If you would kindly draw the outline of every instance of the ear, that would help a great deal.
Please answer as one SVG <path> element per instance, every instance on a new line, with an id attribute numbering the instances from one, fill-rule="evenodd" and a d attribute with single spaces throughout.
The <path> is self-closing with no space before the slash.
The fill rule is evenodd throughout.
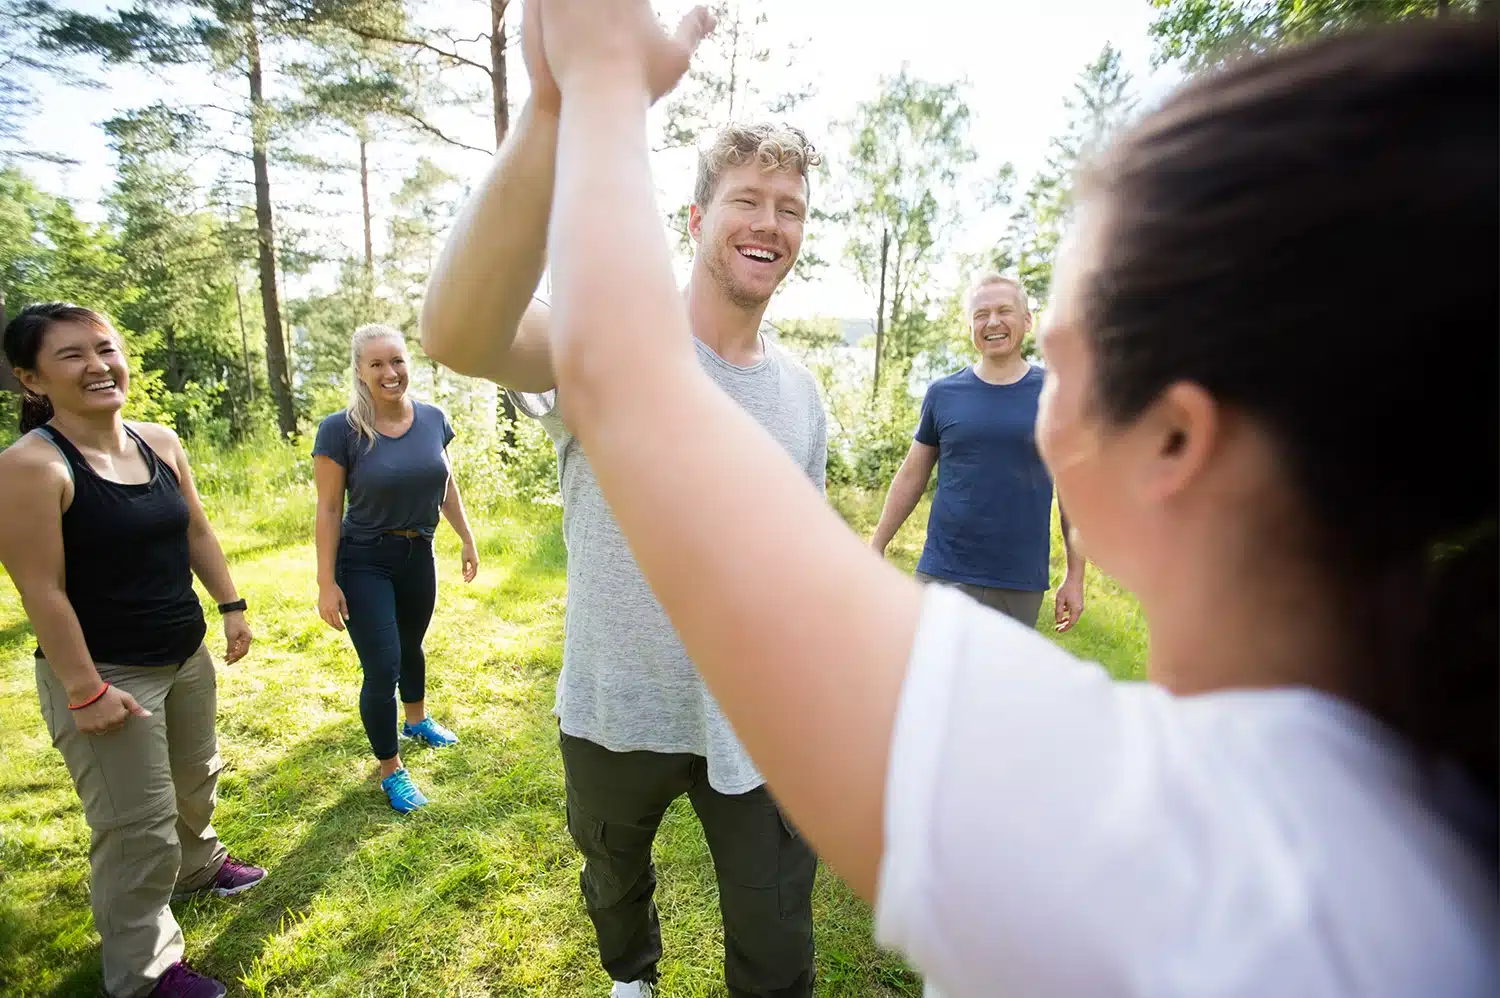
<path id="1" fill-rule="evenodd" d="M 1141 429 L 1146 432 L 1145 445 L 1150 448 L 1145 483 L 1146 493 L 1159 500 L 1167 500 L 1182 493 L 1202 478 L 1214 454 L 1222 448 L 1224 424 L 1221 404 L 1201 386 L 1191 382 L 1178 382 L 1168 387 L 1143 417 Z"/>
<path id="2" fill-rule="evenodd" d="M 1032 332 L 1034 323 L 1034 316 L 1030 309 L 1027 307 L 1024 313 L 1023 328 L 1023 334 Z"/>
<path id="3" fill-rule="evenodd" d="M 19 367 L 13 367 L 12 370 L 15 377 L 25 389 L 33 395 L 43 396 L 46 394 L 39 390 L 40 380 L 36 372 Z"/>
<path id="4" fill-rule="evenodd" d="M 703 221 L 703 213 L 697 204 L 690 204 L 689 209 L 688 231 L 691 238 L 696 243 L 701 242 L 701 232 Z"/>

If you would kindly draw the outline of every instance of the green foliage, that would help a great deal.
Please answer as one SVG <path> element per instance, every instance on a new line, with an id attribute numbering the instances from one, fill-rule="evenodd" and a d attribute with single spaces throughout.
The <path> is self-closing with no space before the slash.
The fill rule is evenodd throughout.
<path id="1" fill-rule="evenodd" d="M 1366 24 L 1439 16 L 1494 15 L 1494 0 L 1150 0 L 1159 12 L 1149 31 L 1157 42 L 1156 62 L 1181 61 L 1193 69 L 1214 65 L 1237 54 L 1262 52 L 1280 45 Z"/>
<path id="2" fill-rule="evenodd" d="M 383 262 L 382 283 L 415 323 L 428 275 L 442 247 L 442 242 L 467 193 L 460 185 L 457 177 L 439 167 L 428 158 L 422 156 L 412 174 L 406 177 L 391 201 L 393 211 L 389 224 L 389 248 Z"/>
<path id="3" fill-rule="evenodd" d="M 764 0 L 720 0 L 709 5 L 718 22 L 714 33 L 700 47 L 682 85 L 678 87 L 665 103 L 664 148 L 688 148 L 697 146 L 730 123 L 767 119 L 782 120 L 816 92 L 795 59 L 801 46 L 798 42 L 776 38 L 769 25 Z M 776 80 L 782 88 L 773 90 L 765 85 Z"/>
<path id="4" fill-rule="evenodd" d="M 236 268 L 222 237 L 222 221 L 202 208 L 202 193 L 190 173 L 201 125 L 193 116 L 157 104 L 110 120 L 104 126 L 117 156 L 117 184 L 106 203 L 117 234 L 115 247 L 129 291 L 119 313 L 120 326 L 136 334 L 145 368 L 160 372 L 166 395 L 160 402 L 179 433 L 186 436 L 208 431 L 223 439 L 248 432 L 242 400 L 249 394 L 237 323 Z"/>
<path id="5" fill-rule="evenodd" d="M 1006 263 L 1014 263 L 1015 271 L 1033 298 L 1044 303 L 1050 297 L 1052 269 L 1061 240 L 1071 220 L 1073 186 L 1078 169 L 1129 119 L 1137 103 L 1131 92 L 1132 76 L 1122 68 L 1119 51 L 1107 43 L 1097 57 L 1083 69 L 1071 95 L 1064 103 L 1070 115 L 1067 131 L 1052 139 L 1047 164 L 1032 179 L 1011 217 Z"/>
<path id="6" fill-rule="evenodd" d="M 195 477 L 249 610 L 257 640 L 249 657 L 219 673 L 219 734 L 225 761 L 214 825 L 234 853 L 271 869 L 269 880 L 231 903 L 209 897 L 174 905 L 194 965 L 227 981 L 232 996 L 367 996 L 371 998 L 575 998 L 609 991 L 578 891 L 579 858 L 564 827 L 562 774 L 551 703 L 561 659 L 566 557 L 558 508 L 521 500 L 468 498 L 483 565 L 474 584 L 459 582 L 457 540 L 444 525 L 436 538 L 441 591 L 427 640 L 429 704 L 464 740 L 442 753 L 415 749 L 402 759 L 433 803 L 416 816 L 395 816 L 371 778 L 374 768 L 357 714 L 361 674 L 348 639 L 317 620 L 311 467 L 307 441 L 287 444 L 267 421 L 264 432 L 231 449 L 190 444 Z M 88 833 L 75 792 L 38 711 L 31 659 L 34 640 L 11 581 L 0 575 L 0 841 L 0 991 L 8 998 L 92 998 L 99 990 L 98 943 L 88 904 Z M 682 998 L 722 996 L 722 937 L 711 855 L 687 803 L 668 811 L 655 847 L 665 947 L 663 991 Z M 918 998 L 922 983 L 906 966 L 873 944 L 870 911 L 826 868 L 814 893 L 821 998 Z M 1144 628 L 1133 600 L 1091 572 L 1084 619 L 1057 643 L 1103 663 L 1118 677 L 1140 677 L 1145 657 Z M 833 487 L 829 499 L 861 537 L 872 531 L 884 493 Z M 891 545 L 891 560 L 909 572 L 920 547 L 927 515 L 924 503 Z M 1054 580 L 1060 579 L 1060 545 L 1054 537 Z M 222 652 L 222 637 L 211 627 L 209 648 Z"/>
<path id="7" fill-rule="evenodd" d="M 930 331 L 928 287 L 932 268 L 939 263 L 951 235 L 975 201 L 964 197 L 962 188 L 975 182 L 970 170 L 977 158 L 968 138 L 970 115 L 959 83 L 937 84 L 916 78 L 903 69 L 897 76 L 883 78 L 878 96 L 859 105 L 853 118 L 841 126 L 850 141 L 845 163 L 841 163 L 837 218 L 848 227 L 845 257 L 877 303 L 873 389 L 879 395 L 884 364 L 906 365 L 919 352 Z M 981 204 L 995 204 L 999 186 L 992 177 L 977 196 Z M 1009 177 L 1008 165 L 999 174 Z"/>

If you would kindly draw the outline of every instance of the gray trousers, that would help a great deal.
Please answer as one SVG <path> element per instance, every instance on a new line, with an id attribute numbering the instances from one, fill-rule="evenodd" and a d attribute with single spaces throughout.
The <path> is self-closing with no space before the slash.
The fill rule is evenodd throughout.
<path id="1" fill-rule="evenodd" d="M 920 583 L 941 585 L 956 589 L 980 603 L 998 611 L 1030 627 L 1036 626 L 1043 601 L 1046 595 L 1045 591 L 1030 591 L 980 586 L 934 577 L 918 571 L 913 575 Z"/>
<path id="2" fill-rule="evenodd" d="M 44 659 L 36 659 L 36 680 L 44 722 L 73 779 L 90 832 L 90 893 L 95 925 L 100 935 L 105 991 L 118 998 L 136 998 L 152 991 L 158 978 L 183 955 L 183 936 L 169 906 L 174 893 L 200 889 L 213 881 L 227 855 L 211 824 L 221 763 L 215 734 L 216 680 L 214 665 L 207 648 L 203 646 L 179 666 L 133 667 L 95 663 L 100 677 L 129 694 L 152 716 L 129 718 L 121 730 L 99 735 L 82 734 L 69 714 L 67 694 Z"/>

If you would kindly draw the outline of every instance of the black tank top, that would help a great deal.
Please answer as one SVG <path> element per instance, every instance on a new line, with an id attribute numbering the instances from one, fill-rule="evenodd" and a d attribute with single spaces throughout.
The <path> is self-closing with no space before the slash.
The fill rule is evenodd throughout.
<path id="1" fill-rule="evenodd" d="M 74 499 L 62 518 L 66 593 L 79 621 L 90 655 L 96 662 L 132 666 L 180 665 L 198 649 L 207 631 L 201 606 L 192 586 L 188 539 L 189 513 L 174 471 L 133 430 L 127 429 L 151 471 L 145 484 L 121 484 L 99 477 L 73 443 L 49 424 L 38 428 L 58 447 L 70 466 L 74 485 Z"/>

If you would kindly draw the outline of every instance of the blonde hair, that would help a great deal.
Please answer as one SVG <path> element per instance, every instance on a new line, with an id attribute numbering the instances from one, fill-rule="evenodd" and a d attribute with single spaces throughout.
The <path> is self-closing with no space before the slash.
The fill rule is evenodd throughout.
<path id="1" fill-rule="evenodd" d="M 1028 291 L 1020 279 L 1002 274 L 997 271 L 990 271 L 980 275 L 971 283 L 965 295 L 965 308 L 970 305 L 975 294 L 983 288 L 995 284 L 1002 284 L 1010 286 L 1016 290 L 1024 310 L 1030 312 L 1030 304 Z"/>
<path id="2" fill-rule="evenodd" d="M 376 438 L 374 404 L 369 390 L 360 375 L 360 361 L 364 346 L 372 341 L 380 339 L 393 339 L 405 346 L 405 338 L 400 331 L 389 325 L 373 323 L 362 325 L 356 329 L 351 340 L 351 364 L 353 379 L 347 411 L 348 424 L 365 440 L 367 451 L 373 447 Z"/>
<path id="3" fill-rule="evenodd" d="M 721 177 L 726 170 L 754 161 L 766 172 L 778 170 L 796 170 L 802 177 L 810 193 L 810 171 L 822 164 L 822 156 L 803 132 L 795 128 L 767 123 L 728 126 L 719 133 L 710 147 L 700 154 L 693 203 L 702 209 L 708 204 Z"/>

